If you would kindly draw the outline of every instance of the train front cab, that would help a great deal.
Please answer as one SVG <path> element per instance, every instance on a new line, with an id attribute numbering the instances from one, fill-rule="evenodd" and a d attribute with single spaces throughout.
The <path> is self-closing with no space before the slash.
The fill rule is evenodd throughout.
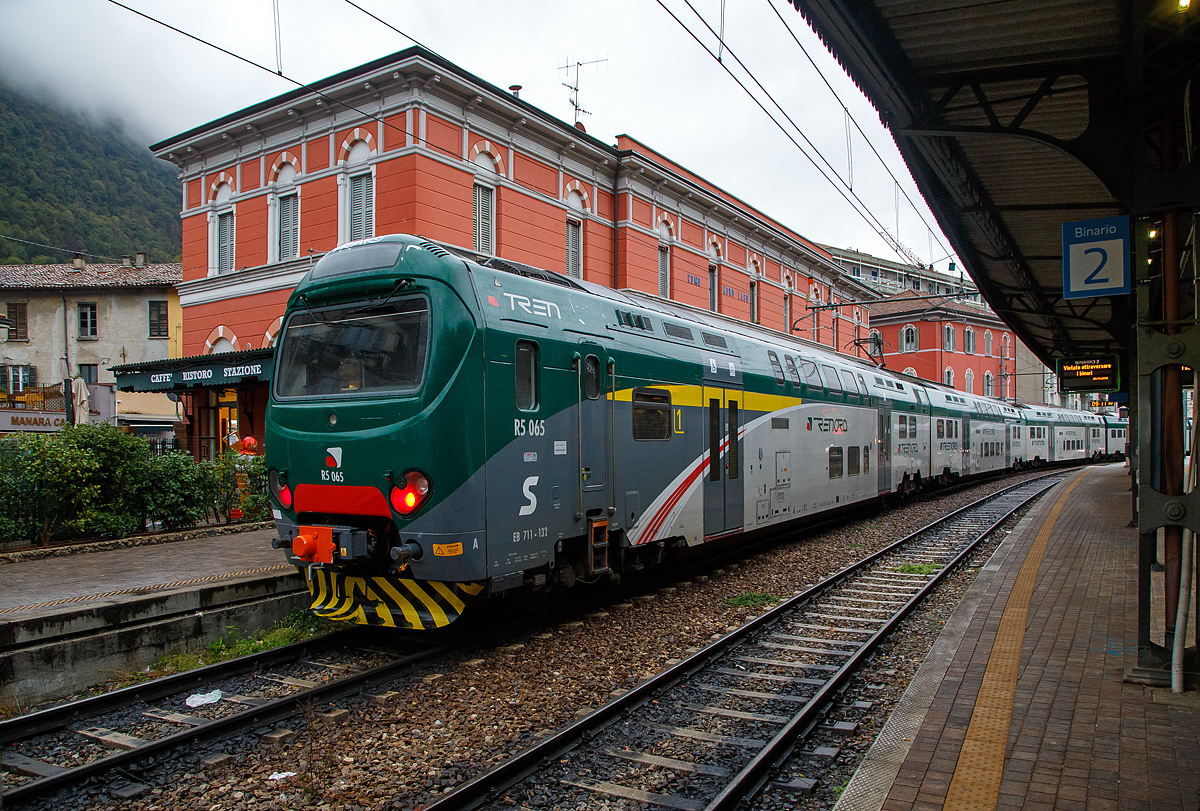
<path id="1" fill-rule="evenodd" d="M 304 571 L 316 611 L 326 617 L 362 623 L 431 629 L 449 623 L 481 592 L 486 574 L 481 515 L 473 506 L 483 501 L 482 457 L 484 425 L 471 410 L 483 385 L 483 351 L 476 309 L 464 265 L 438 248 L 411 237 L 383 237 L 343 246 L 322 258 L 292 295 L 281 335 L 266 422 L 267 456 L 279 544 L 288 550 L 288 560 Z"/>

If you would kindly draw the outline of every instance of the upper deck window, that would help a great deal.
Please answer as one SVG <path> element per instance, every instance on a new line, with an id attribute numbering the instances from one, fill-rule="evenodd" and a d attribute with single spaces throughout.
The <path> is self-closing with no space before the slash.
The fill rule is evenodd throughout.
<path id="1" fill-rule="evenodd" d="M 405 247 L 404 243 L 390 242 L 371 242 L 338 249 L 327 254 L 318 261 L 308 276 L 311 281 L 363 271 L 389 269 L 396 265 Z"/>
<path id="2" fill-rule="evenodd" d="M 425 298 L 414 297 L 377 306 L 358 306 L 294 312 L 285 324 L 277 355 L 273 394 L 279 398 L 337 397 L 388 394 L 417 390 L 422 380 L 429 341 L 429 309 Z"/>

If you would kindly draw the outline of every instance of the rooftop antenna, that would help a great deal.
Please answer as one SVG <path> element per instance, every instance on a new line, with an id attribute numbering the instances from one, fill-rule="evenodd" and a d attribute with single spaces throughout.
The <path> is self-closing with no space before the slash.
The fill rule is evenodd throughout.
<path id="1" fill-rule="evenodd" d="M 569 102 L 574 110 L 574 124 L 579 125 L 581 114 L 592 114 L 579 104 L 580 69 L 584 66 L 608 62 L 607 58 L 588 61 L 579 61 L 571 62 L 568 57 L 567 63 L 558 69 L 568 71 L 568 80 L 570 76 L 570 71 L 575 70 L 574 82 L 562 82 L 563 86 L 572 91 Z"/>

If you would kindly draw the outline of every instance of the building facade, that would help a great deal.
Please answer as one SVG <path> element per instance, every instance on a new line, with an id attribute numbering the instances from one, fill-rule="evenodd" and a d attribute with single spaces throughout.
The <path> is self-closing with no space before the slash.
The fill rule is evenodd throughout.
<path id="1" fill-rule="evenodd" d="M 184 355 L 272 347 L 288 294 L 318 256 L 342 243 L 385 233 L 413 233 L 444 244 L 541 267 L 611 287 L 635 289 L 786 332 L 809 303 L 856 299 L 829 252 L 627 135 L 608 145 L 420 48 L 412 48 L 235 113 L 151 147 L 155 154 L 178 164 L 182 178 Z M 865 308 L 822 313 L 802 326 L 804 336 L 852 352 L 868 321 Z"/>
<path id="2" fill-rule="evenodd" d="M 871 304 L 872 332 L 882 340 L 884 364 L 889 368 L 929 380 L 938 381 L 961 391 L 1011 400 L 1016 396 L 1014 356 L 1016 339 L 1011 330 L 984 305 L 948 298 L 922 298 L 918 291 L 908 290 Z"/>
<path id="3" fill-rule="evenodd" d="M 121 413 L 112 395 L 115 377 L 110 368 L 121 364 L 161 360 L 178 355 L 182 344 L 182 313 L 176 286 L 183 278 L 180 264 L 101 265 L 78 263 L 69 265 L 0 266 L 0 295 L 10 327 L 0 331 L 2 360 L 0 367 L 0 408 L 32 411 L 34 394 L 43 387 L 59 387 L 65 378 L 82 378 L 93 391 L 93 416 L 107 420 Z M 129 401 L 125 419 L 113 421 L 152 428 L 173 423 L 174 405 L 165 398 L 140 398 Z"/>

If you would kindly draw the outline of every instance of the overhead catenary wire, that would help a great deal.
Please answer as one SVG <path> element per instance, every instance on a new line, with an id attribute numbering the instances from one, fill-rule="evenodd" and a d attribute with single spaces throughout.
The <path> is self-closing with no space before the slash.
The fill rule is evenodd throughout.
<path id="1" fill-rule="evenodd" d="M 727 73 L 743 90 L 747 95 L 768 117 L 776 126 L 813 165 L 817 170 L 830 184 L 839 195 L 849 203 L 854 211 L 883 239 L 891 245 L 892 240 L 888 236 L 887 229 L 856 195 L 844 188 L 844 183 L 839 184 L 830 179 L 830 171 L 840 183 L 840 178 L 837 173 L 816 147 L 811 145 L 806 135 L 796 126 L 796 130 L 799 134 L 821 158 L 821 162 L 830 167 L 827 171 L 821 164 L 806 151 L 787 128 L 777 119 L 760 99 L 752 93 L 742 80 L 733 73 L 725 62 L 718 62 Z M 664 4 L 663 0 L 655 1 L 715 60 L 717 55 L 672 11 Z M 733 58 L 741 64 L 732 50 L 726 49 Z M 753 80 L 753 74 L 749 74 Z M 786 111 L 783 116 L 787 117 Z M 692 12 L 696 13 L 694 7 Z"/>
<path id="2" fill-rule="evenodd" d="M 820 77 L 835 99 L 843 109 L 848 120 L 852 122 L 868 146 L 892 179 L 899 184 L 898 180 L 872 142 L 822 71 L 790 25 L 775 6 L 772 0 L 766 0 L 770 7 L 801 51 Z M 903 191 L 906 200 L 928 228 L 933 229 L 907 192 Z M 957 255 L 938 239 L 938 246 L 949 252 L 942 259 Z"/>
<path id="3" fill-rule="evenodd" d="M 203 38 L 125 4 L 117 0 L 108 0 L 108 2 L 153 23 L 179 34 L 200 44 L 204 45 L 260 70 L 283 79 L 288 82 L 300 88 L 308 91 L 330 102 L 357 113 L 365 118 L 376 122 L 393 131 L 407 135 L 405 130 L 390 123 L 380 116 L 369 112 L 354 105 L 333 97 L 316 87 L 293 78 L 283 73 L 222 47 Z M 410 35 L 367 10 L 351 0 L 345 0 L 346 3 L 358 9 L 378 22 L 422 48 L 437 56 L 438 54 Z M 460 159 L 463 157 L 457 152 L 426 141 L 421 141 L 424 146 Z M 789 139 L 805 154 L 803 149 L 799 145 L 762 104 L 756 98 L 756 102 L 763 110 L 780 128 Z M 637 232 L 632 232 L 627 236 L 632 240 L 649 247 L 657 247 L 657 244 L 633 235 Z M 788 293 L 800 295 L 798 288 L 786 288 L 781 279 L 780 284 Z M 712 55 L 711 50 L 701 42 L 701 46 Z M 743 89 L 754 99 L 753 95 L 743 84 Z M 683 23 L 676 18 L 682 27 L 691 33 Z M 737 78 L 730 73 L 733 78 L 741 84 Z M 886 234 L 886 227 L 882 230 Z M 820 172 L 820 166 L 817 167 Z"/>

